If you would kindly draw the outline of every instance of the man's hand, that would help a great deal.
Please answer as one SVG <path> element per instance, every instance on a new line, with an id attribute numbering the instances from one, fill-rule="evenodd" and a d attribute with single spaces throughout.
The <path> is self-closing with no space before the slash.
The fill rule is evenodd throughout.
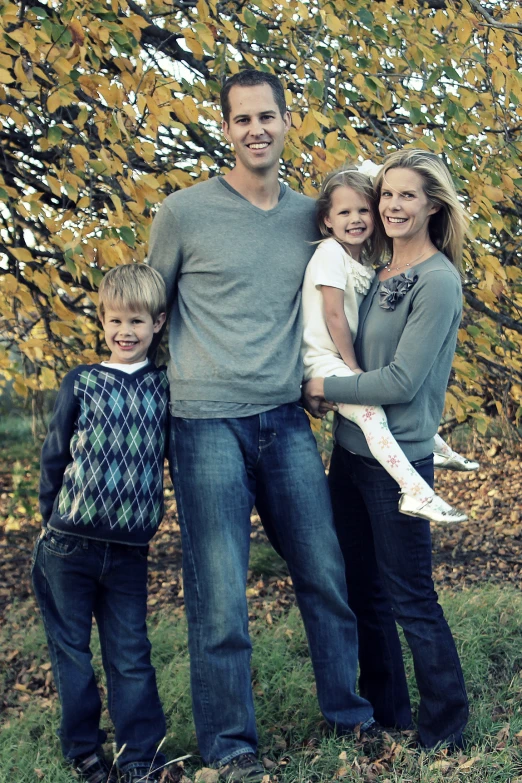
<path id="1" fill-rule="evenodd" d="M 336 404 L 326 400 L 324 396 L 324 378 L 312 378 L 302 386 L 302 394 L 304 405 L 311 415 L 317 418 L 322 418 L 331 410 L 337 410 Z"/>

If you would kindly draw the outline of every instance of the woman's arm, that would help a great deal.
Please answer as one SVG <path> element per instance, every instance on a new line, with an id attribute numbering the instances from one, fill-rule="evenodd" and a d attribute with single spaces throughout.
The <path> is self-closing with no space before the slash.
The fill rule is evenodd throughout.
<path id="1" fill-rule="evenodd" d="M 450 341 L 455 345 L 457 329 L 461 314 L 462 296 L 458 280 L 451 274 L 432 272 L 427 275 L 423 285 L 419 285 L 411 300 L 411 310 L 394 355 L 393 361 L 384 367 L 350 377 L 331 377 L 324 380 L 324 395 L 329 401 L 368 405 L 382 405 L 408 403 L 414 398 L 435 363 L 442 348 Z M 387 336 L 383 334 L 381 339 L 386 340 Z M 407 304 L 403 301 L 399 306 Z"/>
<path id="2" fill-rule="evenodd" d="M 321 293 L 323 298 L 324 314 L 326 323 L 332 340 L 340 354 L 342 359 L 347 366 L 355 372 L 360 371 L 355 354 L 350 327 L 344 309 L 344 291 L 338 288 L 325 285 L 321 285 Z"/>

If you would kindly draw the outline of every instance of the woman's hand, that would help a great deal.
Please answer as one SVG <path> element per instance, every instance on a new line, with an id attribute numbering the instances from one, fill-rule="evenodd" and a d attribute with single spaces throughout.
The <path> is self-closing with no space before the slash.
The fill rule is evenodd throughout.
<path id="1" fill-rule="evenodd" d="M 302 386 L 302 396 L 305 407 L 311 415 L 317 418 L 322 418 L 331 410 L 337 410 L 337 405 L 326 400 L 324 396 L 324 378 L 312 378 Z"/>

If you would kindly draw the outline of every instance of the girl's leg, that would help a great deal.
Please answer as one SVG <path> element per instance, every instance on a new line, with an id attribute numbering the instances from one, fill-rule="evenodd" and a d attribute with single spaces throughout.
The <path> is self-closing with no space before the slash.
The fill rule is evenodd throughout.
<path id="1" fill-rule="evenodd" d="M 338 404 L 339 414 L 358 425 L 364 434 L 369 448 L 373 456 L 399 485 L 402 492 L 416 499 L 425 501 L 435 495 L 434 491 L 412 466 L 390 431 L 384 410 L 379 406 L 368 406 L 349 404 Z"/>
<path id="2" fill-rule="evenodd" d="M 454 453 L 450 446 L 444 441 L 440 435 L 436 434 L 434 437 L 434 453 L 436 453 L 446 457 L 451 457 Z"/>
<path id="3" fill-rule="evenodd" d="M 437 433 L 434 438 L 434 459 L 435 467 L 467 472 L 476 470 L 480 467 L 478 462 L 468 459 L 452 449 Z"/>
<path id="4" fill-rule="evenodd" d="M 467 516 L 450 505 L 440 498 L 412 466 L 399 446 L 389 429 L 386 415 L 381 407 L 340 404 L 338 407 L 339 413 L 359 426 L 365 435 L 368 446 L 373 456 L 399 485 L 401 490 L 401 497 L 399 501 L 399 510 L 405 515 L 421 517 L 435 522 L 446 523 L 455 523 L 467 520 Z"/>

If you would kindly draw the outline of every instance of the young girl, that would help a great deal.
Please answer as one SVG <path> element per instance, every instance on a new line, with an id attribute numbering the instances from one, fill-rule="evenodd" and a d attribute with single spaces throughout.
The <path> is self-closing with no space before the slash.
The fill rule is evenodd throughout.
<path id="1" fill-rule="evenodd" d="M 303 354 L 305 378 L 349 375 L 362 372 L 358 365 L 353 346 L 357 332 L 359 306 L 370 287 L 375 274 L 370 264 L 378 260 L 384 250 L 384 238 L 379 221 L 375 221 L 376 205 L 371 179 L 353 166 L 326 176 L 317 204 L 317 214 L 320 231 L 324 237 L 308 265 L 303 284 L 303 313 L 304 321 Z M 436 522 L 451 523 L 465 521 L 467 516 L 443 501 L 414 469 L 390 432 L 384 410 L 378 406 L 340 404 L 337 409 L 341 415 L 354 422 L 362 429 L 371 453 L 401 487 L 401 512 Z M 440 437 L 436 435 L 436 450 L 439 466 L 460 470 L 478 469 L 478 464 L 465 459 L 451 449 Z"/>

